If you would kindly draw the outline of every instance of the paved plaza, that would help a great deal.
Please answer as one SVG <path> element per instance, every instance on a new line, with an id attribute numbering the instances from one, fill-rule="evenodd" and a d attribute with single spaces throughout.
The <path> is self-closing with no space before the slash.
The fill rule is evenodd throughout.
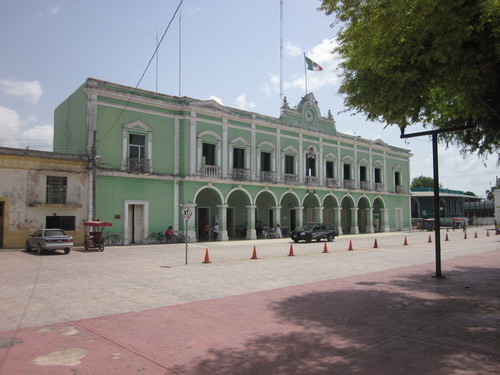
<path id="1" fill-rule="evenodd" d="M 197 243 L 189 244 L 187 251 L 184 245 L 163 245 L 108 247 L 103 253 L 75 248 L 69 255 L 55 254 L 42 256 L 17 250 L 0 250 L 0 270 L 2 277 L 0 292 L 0 374 L 330 374 L 334 373 L 371 374 L 487 374 L 500 372 L 500 236 L 486 236 L 485 228 L 469 228 L 466 240 L 462 231 L 442 231 L 442 279 L 435 279 L 434 233 L 422 232 L 342 236 L 329 243 L 293 243 L 288 239 Z M 202 263 L 208 253 L 210 263 Z"/>

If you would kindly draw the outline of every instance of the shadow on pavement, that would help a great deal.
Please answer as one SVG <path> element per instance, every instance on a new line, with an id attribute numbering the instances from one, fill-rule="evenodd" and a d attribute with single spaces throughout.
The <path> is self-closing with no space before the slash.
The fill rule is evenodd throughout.
<path id="1" fill-rule="evenodd" d="M 460 373 L 464 374 L 495 373 L 500 369 L 500 300 L 498 292 L 500 284 L 500 272 L 497 268 L 458 267 L 446 275 L 447 279 L 434 279 L 425 275 L 419 274 L 384 280 L 379 277 L 373 280 L 366 279 L 338 290 L 314 292 L 295 296 L 273 303 L 269 307 L 281 324 L 288 328 L 290 332 L 257 336 L 248 340 L 243 347 L 211 350 L 208 356 L 200 359 L 189 367 L 174 367 L 175 372 L 193 374 L 242 374 L 299 374 L 308 375 L 331 374 L 405 374 Z"/>

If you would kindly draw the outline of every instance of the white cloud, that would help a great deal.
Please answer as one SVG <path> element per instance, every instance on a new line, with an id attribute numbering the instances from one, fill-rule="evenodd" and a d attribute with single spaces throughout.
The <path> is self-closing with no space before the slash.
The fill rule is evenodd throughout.
<path id="1" fill-rule="evenodd" d="M 327 87 L 332 87 L 337 84 L 339 78 L 336 72 L 340 57 L 336 54 L 332 54 L 333 49 L 336 47 L 337 43 L 335 39 L 323 39 L 322 42 L 306 52 L 307 57 L 311 59 L 323 67 L 323 71 L 307 71 L 307 88 L 309 92 L 321 89 Z M 283 81 L 283 87 L 284 91 L 291 90 L 295 90 L 305 91 L 306 82 L 302 68 L 300 74 L 295 74 Z M 280 79 L 279 75 L 270 75 L 269 81 L 264 84 L 263 91 L 269 95 L 274 95 L 279 93 L 279 83 Z M 302 51 L 299 47 L 291 43 L 287 43 L 286 50 L 288 55 L 293 56 L 302 60 L 302 64 L 296 66 L 304 66 Z"/>
<path id="2" fill-rule="evenodd" d="M 222 99 L 214 95 L 212 95 L 208 98 L 211 100 L 214 100 L 215 101 L 221 105 L 224 105 Z"/>
<path id="3" fill-rule="evenodd" d="M 57 4 L 49 9 L 48 11 L 40 12 L 40 17 L 51 16 L 55 16 L 61 12 L 62 6 L 59 4 Z"/>
<path id="4" fill-rule="evenodd" d="M 245 92 L 244 92 L 236 98 L 235 103 L 235 107 L 240 109 L 247 110 L 252 110 L 256 107 L 255 103 L 251 102 L 250 103 L 247 99 L 247 96 Z"/>
<path id="5" fill-rule="evenodd" d="M 196 7 L 192 6 L 187 8 L 187 13 L 190 14 L 196 14 L 201 12 L 202 10 L 202 8 L 200 7 Z"/>
<path id="6" fill-rule="evenodd" d="M 286 42 L 284 47 L 284 51 L 287 55 L 292 56 L 298 56 L 303 54 L 303 50 L 301 47 L 290 42 Z"/>
<path id="7" fill-rule="evenodd" d="M 28 145 L 32 145 L 34 146 L 29 148 L 34 148 L 42 150 L 52 150 L 53 134 L 53 125 L 41 125 L 26 130 L 21 133 L 22 143 Z"/>
<path id="8" fill-rule="evenodd" d="M 265 93 L 270 96 L 280 94 L 280 79 L 279 75 L 274 74 L 270 74 L 269 82 L 264 83 L 262 90 Z"/>
<path id="9" fill-rule="evenodd" d="M 19 97 L 31 103 L 36 104 L 42 95 L 43 93 L 40 82 L 36 80 L 31 82 L 25 81 L 20 81 L 5 79 L 0 81 L 0 93 L 3 93 L 7 95 Z"/>
<path id="10" fill-rule="evenodd" d="M 0 106 L 0 128 L 1 132 L 0 141 L 0 146 L 7 147 L 19 147 L 18 141 L 20 137 L 20 133 L 22 126 L 21 120 L 17 112 L 13 110 Z"/>
<path id="11" fill-rule="evenodd" d="M 52 151 L 53 131 L 53 125 L 36 125 L 30 128 L 24 129 L 27 125 L 32 124 L 38 120 L 33 116 L 29 116 L 26 121 L 23 121 L 17 112 L 11 109 L 1 106 L 0 107 L 0 128 L 1 132 L 0 141 L 0 146 L 4 147 L 23 148 L 29 147 L 33 149 Z"/>

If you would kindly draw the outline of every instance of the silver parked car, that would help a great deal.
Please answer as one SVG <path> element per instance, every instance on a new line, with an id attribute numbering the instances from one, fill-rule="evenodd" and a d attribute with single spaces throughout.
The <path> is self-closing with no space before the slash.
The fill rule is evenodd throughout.
<path id="1" fill-rule="evenodd" d="M 42 254 L 46 251 L 63 250 L 66 255 L 71 251 L 71 247 L 74 245 L 72 237 L 68 235 L 61 229 L 40 229 L 42 230 L 37 230 L 34 234 L 29 236 L 26 241 L 26 251 L 36 250 L 40 256 Z"/>

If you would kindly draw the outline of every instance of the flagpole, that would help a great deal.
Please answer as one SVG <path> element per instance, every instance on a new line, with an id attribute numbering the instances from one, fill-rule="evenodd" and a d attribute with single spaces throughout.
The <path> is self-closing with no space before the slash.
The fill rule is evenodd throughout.
<path id="1" fill-rule="evenodd" d="M 305 86 L 306 96 L 308 92 L 307 83 L 307 68 L 306 57 L 305 52 L 303 52 L 304 58 L 304 64 L 305 80 Z"/>
<path id="2" fill-rule="evenodd" d="M 182 36 L 181 31 L 182 31 L 181 24 L 181 9 L 179 9 L 179 52 L 178 50 L 179 58 L 179 69 L 178 76 L 179 74 L 178 81 L 178 95 L 180 98 L 181 94 L 181 65 L 182 67 L 181 60 L 181 36 Z"/>
<path id="3" fill-rule="evenodd" d="M 280 100 L 279 107 L 280 109 L 283 104 L 283 96 L 284 98 L 283 89 L 283 77 L 282 79 L 283 71 L 283 0 L 280 0 Z"/>

